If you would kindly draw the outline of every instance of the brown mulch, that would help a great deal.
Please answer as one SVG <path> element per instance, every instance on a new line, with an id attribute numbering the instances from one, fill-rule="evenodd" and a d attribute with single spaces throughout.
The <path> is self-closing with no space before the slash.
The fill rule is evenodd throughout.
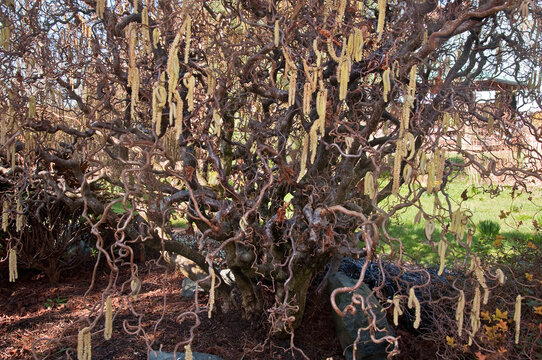
<path id="1" fill-rule="evenodd" d="M 51 284 L 44 275 L 32 270 L 19 270 L 19 279 L 14 283 L 9 283 L 6 276 L 0 277 L 0 359 L 31 359 L 33 346 L 38 359 L 76 359 L 77 331 L 88 324 L 81 320 L 87 317 L 90 308 L 101 301 L 102 291 L 107 285 L 109 273 L 106 269 L 98 270 L 94 288 L 83 304 L 83 296 L 89 287 L 94 264 L 90 262 L 61 279 L 59 284 Z M 116 312 L 112 339 L 108 341 L 103 340 L 103 319 L 97 324 L 92 335 L 92 359 L 116 359 L 120 360 L 147 359 L 148 342 L 152 349 L 173 352 L 175 345 L 189 338 L 189 329 L 194 323 L 191 319 L 179 324 L 176 318 L 184 312 L 194 310 L 194 300 L 184 298 L 180 295 L 183 277 L 179 272 L 153 270 L 139 263 L 139 275 L 143 285 L 134 309 L 144 315 L 140 321 L 145 333 L 127 334 L 122 328 L 137 325 L 138 319 L 119 298 L 112 302 Z M 196 328 L 192 351 L 214 354 L 226 360 L 304 359 L 300 352 L 290 350 L 290 340 L 268 339 L 268 324 L 264 319 L 251 322 L 243 319 L 236 312 L 224 313 L 217 309 L 209 320 L 205 311 L 200 314 L 201 324 Z M 311 360 L 329 359 L 338 360 L 344 359 L 339 342 L 335 335 L 328 295 L 310 291 L 302 325 L 296 330 L 294 344 Z M 401 353 L 397 360 L 434 359 L 437 351 L 433 343 L 421 344 L 419 337 L 401 327 L 397 330 L 400 337 Z M 208 299 L 206 294 L 200 294 L 199 303 L 206 304 Z M 162 289 L 165 289 L 167 303 L 164 311 Z M 7 273 L 7 269 L 0 269 L 1 273 Z M 185 351 L 181 345 L 177 351 Z M 156 325 L 164 312 L 163 319 Z"/>
<path id="2" fill-rule="evenodd" d="M 93 265 L 89 263 L 63 277 L 59 284 L 52 284 L 40 273 L 29 270 L 19 270 L 19 279 L 14 283 L 7 283 L 7 277 L 0 278 L 0 359 L 31 359 L 33 346 L 39 359 L 57 359 L 76 358 L 77 331 L 88 323 L 80 321 L 89 314 L 88 308 L 100 302 L 102 291 L 107 285 L 109 271 L 98 270 L 95 286 L 83 305 L 83 295 L 89 288 Z M 134 309 L 143 314 L 141 325 L 145 332 L 130 335 L 123 331 L 123 321 L 130 325 L 136 325 L 139 319 L 118 299 L 113 300 L 113 307 L 117 311 L 114 323 L 112 340 L 103 340 L 103 321 L 99 322 L 92 335 L 92 359 L 147 359 L 146 337 L 152 348 L 172 352 L 176 344 L 187 339 L 193 321 L 188 320 L 181 324 L 176 321 L 177 316 L 185 311 L 194 310 L 194 300 L 181 297 L 180 292 L 183 276 L 175 272 L 146 271 L 145 266 L 140 264 L 140 275 L 143 285 Z M 237 313 L 222 313 L 216 310 L 210 320 L 204 312 L 200 314 L 201 325 L 195 330 L 195 339 L 191 346 L 193 351 L 215 354 L 226 360 L 233 359 L 303 359 L 299 352 L 288 351 L 290 340 L 268 340 L 268 327 L 265 321 L 246 321 Z M 335 335 L 328 296 L 309 294 L 303 325 L 296 332 L 294 343 L 309 359 L 343 359 L 340 345 Z M 154 331 L 155 326 L 163 311 L 162 287 L 166 290 L 167 300 L 165 315 Z M 200 304 L 206 304 L 207 295 L 200 294 Z M 45 303 L 54 304 L 48 308 Z M 184 351 L 182 345 L 177 351 Z"/>

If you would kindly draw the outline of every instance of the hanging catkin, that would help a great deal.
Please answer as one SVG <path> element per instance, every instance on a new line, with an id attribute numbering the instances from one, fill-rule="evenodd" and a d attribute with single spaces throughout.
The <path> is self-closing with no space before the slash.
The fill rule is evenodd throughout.
<path id="1" fill-rule="evenodd" d="M 9 281 L 11 282 L 15 282 L 18 277 L 17 262 L 17 254 L 16 250 L 12 248 L 9 252 Z"/>
<path id="2" fill-rule="evenodd" d="M 148 55 L 152 54 L 151 40 L 150 33 L 149 19 L 148 8 L 144 7 L 142 11 L 141 18 L 142 16 L 142 25 L 141 29 L 144 47 L 145 51 Z"/>
<path id="3" fill-rule="evenodd" d="M 340 87 L 339 88 L 339 100 L 344 100 L 346 97 L 348 89 L 348 85 L 350 76 L 351 64 L 351 59 L 345 56 L 341 57 L 340 64 L 338 68 L 339 70 L 338 78 Z"/>
<path id="4" fill-rule="evenodd" d="M 137 105 L 139 101 L 140 78 L 139 70 L 136 66 L 132 71 L 131 82 L 131 103 L 130 105 L 131 117 L 134 122 L 137 118 Z"/>
<path id="5" fill-rule="evenodd" d="M 364 181 L 364 195 L 368 195 L 370 199 L 374 199 L 375 195 L 375 191 L 374 178 L 373 173 L 370 171 L 366 173 Z"/>
<path id="6" fill-rule="evenodd" d="M 421 308 L 420 303 L 415 294 L 415 292 L 414 288 L 410 288 L 409 292 L 408 307 L 410 308 L 415 307 L 415 320 L 413 326 L 415 330 L 419 327 L 421 320 Z"/>
<path id="7" fill-rule="evenodd" d="M 97 0 L 96 3 L 96 12 L 98 17 L 103 18 L 104 18 L 104 14 L 106 2 L 106 0 Z"/>
<path id="8" fill-rule="evenodd" d="M 311 127 L 310 129 L 309 136 L 309 143 L 311 158 L 311 163 L 314 163 L 316 156 L 317 149 L 318 143 L 318 136 L 317 132 L 319 128 L 319 126 L 318 121 L 315 121 Z"/>
<path id="9" fill-rule="evenodd" d="M 89 327 L 86 327 L 79 331 L 78 336 L 78 343 L 77 348 L 78 360 L 91 360 L 91 335 Z"/>
<path id="10" fill-rule="evenodd" d="M 21 231 L 24 226 L 24 219 L 22 203 L 19 197 L 17 197 L 16 214 L 16 231 L 19 232 Z"/>
<path id="11" fill-rule="evenodd" d="M 309 147 L 309 135 L 307 132 L 304 137 L 302 143 L 302 149 L 301 160 L 300 171 L 297 180 L 298 183 L 304 175 L 305 173 Z"/>
<path id="12" fill-rule="evenodd" d="M 107 296 L 106 302 L 105 315 L 104 337 L 105 340 L 110 340 L 112 335 L 112 301 L 111 296 Z"/>
<path id="13" fill-rule="evenodd" d="M 31 119 L 33 119 L 36 115 L 36 97 L 33 95 L 29 97 L 28 105 L 29 107 L 28 117 Z"/>
<path id="14" fill-rule="evenodd" d="M 3 202 L 2 221 L 2 228 L 4 232 L 6 232 L 8 228 L 9 222 L 9 204 L 5 199 Z"/>
<path id="15" fill-rule="evenodd" d="M 378 37 L 377 41 L 381 40 L 384 28 L 385 20 L 385 15 L 386 7 L 387 5 L 386 0 L 378 0 L 378 6 L 379 10 L 377 26 L 377 31 Z"/>
<path id="16" fill-rule="evenodd" d="M 186 20 L 185 21 L 185 42 L 184 63 L 188 65 L 189 54 L 191 39 L 191 19 L 190 15 L 188 15 Z"/>
<path id="17" fill-rule="evenodd" d="M 383 82 L 383 97 L 385 102 L 388 102 L 388 95 L 390 91 L 390 68 L 387 68 L 384 72 L 382 76 Z"/>
<path id="18" fill-rule="evenodd" d="M 290 77 L 289 90 L 289 96 L 288 100 L 289 106 L 293 106 L 295 104 L 296 86 L 297 76 L 297 72 L 295 68 L 291 71 Z"/>
<path id="19" fill-rule="evenodd" d="M 211 286 L 209 290 L 209 295 L 208 314 L 208 318 L 212 318 L 212 313 L 215 301 L 215 290 L 216 276 L 213 268 L 211 267 L 210 266 Z"/>
<path id="20" fill-rule="evenodd" d="M 393 303 L 394 308 L 393 313 L 393 317 L 394 325 L 397 326 L 398 326 L 398 317 L 403 314 L 403 312 L 400 306 L 400 296 L 396 294 L 395 294 L 392 301 Z"/>
<path id="21" fill-rule="evenodd" d="M 308 115 L 310 113 L 311 109 L 311 102 L 313 90 L 312 92 L 312 86 L 310 82 L 306 82 L 304 85 L 303 102 L 303 111 L 304 115 Z"/>
<path id="22" fill-rule="evenodd" d="M 280 33 L 279 20 L 275 20 L 274 27 L 274 45 L 275 47 L 279 47 L 280 43 Z"/>
<path id="23" fill-rule="evenodd" d="M 172 97 L 175 90 L 176 90 L 179 76 L 179 65 L 178 52 L 181 33 L 180 31 L 174 39 L 170 47 L 169 53 L 168 55 L 166 71 L 168 76 L 168 102 L 171 102 Z"/>
<path id="24" fill-rule="evenodd" d="M 521 305 L 522 299 L 521 295 L 517 295 L 515 305 L 514 315 L 515 329 L 515 344 L 519 343 L 520 330 L 521 322 Z"/>
<path id="25" fill-rule="evenodd" d="M 416 81 L 417 69 L 417 65 L 413 65 L 410 70 L 410 75 L 408 91 L 409 98 L 411 106 L 412 107 L 414 103 L 415 96 L 416 90 Z"/>
<path id="26" fill-rule="evenodd" d="M 364 40 L 362 31 L 356 27 L 354 35 L 354 60 L 358 62 L 362 60 L 363 54 Z"/>
<path id="27" fill-rule="evenodd" d="M 176 105 L 175 122 L 175 133 L 176 139 L 177 141 L 182 133 L 183 113 L 183 108 L 184 104 L 178 91 L 175 91 L 174 97 Z"/>
<path id="28" fill-rule="evenodd" d="M 397 196 L 398 194 L 400 184 L 401 166 L 403 158 L 404 153 L 403 148 L 404 148 L 404 144 L 402 139 L 398 139 L 396 143 L 396 151 L 394 155 L 393 179 L 392 194 Z"/>
<path id="29" fill-rule="evenodd" d="M 456 318 L 458 329 L 458 335 L 460 336 L 462 335 L 464 316 L 465 298 L 464 291 L 460 289 L 460 294 L 457 305 L 456 314 Z"/>
<path id="30" fill-rule="evenodd" d="M 480 328 L 480 298 L 481 296 L 479 287 L 477 286 L 475 289 L 475 293 L 474 297 L 470 316 L 471 330 L 471 334 L 469 337 L 469 347 L 472 343 L 472 339 Z"/>
<path id="31" fill-rule="evenodd" d="M 194 97 L 195 81 L 195 77 L 190 73 L 186 75 L 183 81 L 185 86 L 187 87 L 187 97 L 186 99 L 188 104 L 187 109 L 190 112 L 194 110 Z"/>
<path id="32" fill-rule="evenodd" d="M 438 245 L 438 250 L 440 262 L 440 266 L 438 272 L 438 276 L 441 276 L 445 267 L 445 256 L 448 245 L 445 240 L 445 238 L 442 238 Z"/>

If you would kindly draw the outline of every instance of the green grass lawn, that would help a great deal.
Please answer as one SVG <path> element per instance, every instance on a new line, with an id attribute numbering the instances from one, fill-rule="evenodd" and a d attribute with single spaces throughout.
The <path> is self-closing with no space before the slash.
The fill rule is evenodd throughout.
<path id="1" fill-rule="evenodd" d="M 469 209 L 472 214 L 471 221 L 476 227 L 472 242 L 472 249 L 482 255 L 493 255 L 498 256 L 499 253 L 511 251 L 522 241 L 526 244 L 530 241 L 538 242 L 542 241 L 542 236 L 536 233 L 533 223 L 535 217 L 540 223 L 542 219 L 542 188 L 532 188 L 530 193 L 516 191 L 512 198 L 512 188 L 503 186 L 499 195 L 490 195 L 488 186 L 473 187 L 466 176 L 460 176 L 446 188 L 453 210 L 457 209 L 460 202 L 462 209 Z M 439 260 L 436 247 L 425 239 L 424 230 L 425 222 L 422 218 L 421 224 L 414 224 L 414 219 L 418 211 L 415 206 L 402 210 L 393 217 L 391 222 L 387 227 L 390 236 L 401 239 L 405 253 L 414 261 L 424 264 L 438 264 Z M 500 228 L 501 241 L 496 243 L 494 237 L 484 239 L 479 230 L 479 223 L 484 220 L 490 220 L 499 224 Z M 420 199 L 423 209 L 427 212 L 433 208 L 434 196 L 424 194 Z M 440 224 L 436 224 L 436 228 L 433 234 L 432 240 L 438 243 L 441 229 Z M 459 250 L 452 236 L 446 236 L 455 250 Z M 466 190 L 468 199 L 461 203 L 461 195 Z M 440 201 L 444 203 L 444 196 L 439 196 Z M 381 251 L 389 251 L 389 247 L 384 247 Z M 508 215 L 503 218 L 502 213 Z"/>

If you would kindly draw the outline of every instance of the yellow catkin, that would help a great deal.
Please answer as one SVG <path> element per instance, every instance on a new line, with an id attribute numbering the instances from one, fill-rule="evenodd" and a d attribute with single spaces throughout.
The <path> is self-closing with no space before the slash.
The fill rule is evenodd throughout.
<path id="1" fill-rule="evenodd" d="M 476 255 L 473 255 L 471 262 L 471 267 L 474 271 L 475 276 L 479 284 L 482 288 L 484 290 L 483 303 L 485 305 L 487 304 L 489 296 L 489 290 L 485 278 L 483 270 L 481 267 L 480 260 Z M 459 224 L 458 227 L 459 227 L 458 231 L 463 232 L 464 230 L 462 224 Z M 461 223 L 463 219 L 461 211 L 459 214 L 460 221 Z"/>
<path id="2" fill-rule="evenodd" d="M 152 52 L 151 43 L 150 32 L 149 19 L 148 8 L 144 7 L 141 14 L 142 19 L 141 21 L 142 27 L 141 29 L 145 52 L 150 55 Z"/>
<path id="3" fill-rule="evenodd" d="M 347 47 L 346 56 L 351 59 L 355 58 L 354 57 L 355 41 L 355 35 L 354 33 L 350 33 L 349 37 L 348 35 Z"/>
<path id="4" fill-rule="evenodd" d="M 2 229 L 5 233 L 7 231 L 9 224 L 9 204 L 8 202 L 4 200 L 3 202 L 2 219 Z"/>
<path id="5" fill-rule="evenodd" d="M 179 138 L 182 133 L 183 113 L 183 108 L 184 104 L 177 90 L 174 95 L 175 103 L 176 103 L 175 124 L 175 133 L 176 139 L 180 139 Z"/>
<path id="6" fill-rule="evenodd" d="M 351 62 L 350 58 L 346 57 L 342 57 L 340 63 L 339 68 L 339 72 L 338 77 L 340 85 L 339 90 L 339 100 L 344 100 L 346 97 L 348 89 L 349 77 L 350 79 Z"/>
<path id="7" fill-rule="evenodd" d="M 417 65 L 413 65 L 410 70 L 410 74 L 409 85 L 408 90 L 409 100 L 411 104 L 411 108 L 413 106 L 415 97 L 416 89 L 416 81 L 417 69 Z"/>
<path id="8" fill-rule="evenodd" d="M 464 291 L 460 289 L 460 294 L 457 305 L 456 312 L 456 318 L 458 330 L 458 334 L 461 338 L 463 328 L 464 316 L 465 298 Z"/>
<path id="9" fill-rule="evenodd" d="M 112 301 L 111 296 L 107 296 L 106 302 L 105 315 L 104 337 L 105 340 L 110 340 L 112 335 Z"/>
<path id="10" fill-rule="evenodd" d="M 362 60 L 363 56 L 364 39 L 363 36 L 362 30 L 357 28 L 355 29 L 354 38 L 354 60 L 358 62 Z"/>
<path id="11" fill-rule="evenodd" d="M 186 25 L 185 26 L 185 46 L 184 59 L 184 63 L 187 64 L 188 63 L 190 46 L 191 38 L 191 19 L 190 15 L 188 15 L 186 20 L 185 21 Z"/>
<path id="12" fill-rule="evenodd" d="M 9 265 L 9 281 L 11 282 L 15 282 L 18 277 L 17 262 L 17 254 L 16 250 L 12 248 L 9 252 L 9 261 L 8 259 Z"/>
<path id="13" fill-rule="evenodd" d="M 412 167 L 410 164 L 406 164 L 403 168 L 403 178 L 405 183 L 409 183 L 411 179 L 413 171 Z"/>
<path id="14" fill-rule="evenodd" d="M 207 89 L 207 96 L 208 94 L 211 98 L 214 94 L 216 89 L 216 78 L 214 73 L 212 69 L 209 69 L 207 72 L 207 82 L 208 80 Z"/>
<path id="15" fill-rule="evenodd" d="M 423 150 L 420 150 L 419 157 L 419 168 L 420 174 L 426 174 L 427 170 L 427 156 Z"/>
<path id="16" fill-rule="evenodd" d="M 497 279 L 501 285 L 503 285 L 505 281 L 506 278 L 502 270 L 500 268 L 496 270 L 496 273 Z"/>
<path id="17" fill-rule="evenodd" d="M 160 30 L 157 28 L 156 27 L 153 31 L 153 47 L 157 49 L 160 42 L 161 36 Z"/>
<path id="18" fill-rule="evenodd" d="M 304 136 L 302 145 L 301 164 L 299 174 L 297 180 L 298 183 L 304 175 L 305 174 L 308 155 L 309 147 L 309 135 L 308 133 Z"/>
<path id="19" fill-rule="evenodd" d="M 291 72 L 290 76 L 289 91 L 289 98 L 288 100 L 289 106 L 293 106 L 295 104 L 296 86 L 297 76 L 297 72 L 295 69 Z"/>
<path id="20" fill-rule="evenodd" d="M 314 163 L 315 161 L 318 143 L 318 137 L 317 132 L 319 128 L 319 124 L 316 120 L 311 127 L 309 134 L 309 145 L 311 157 L 311 163 Z"/>
<path id="21" fill-rule="evenodd" d="M 409 292 L 408 307 L 410 308 L 415 307 L 415 320 L 413 326 L 416 330 L 419 326 L 421 321 L 421 307 L 419 301 L 416 296 L 414 288 L 410 288 Z"/>
<path id="22" fill-rule="evenodd" d="M 321 65 L 322 55 L 318 48 L 318 41 L 316 37 L 313 41 L 313 49 L 316 56 L 316 66 L 318 69 Z M 315 73 L 316 75 L 316 72 Z"/>
<path id="23" fill-rule="evenodd" d="M 187 95 L 186 99 L 188 104 L 187 109 L 190 112 L 194 110 L 194 98 L 195 82 L 195 78 L 192 74 L 188 74 L 184 79 L 184 83 L 187 88 Z"/>
<path id="24" fill-rule="evenodd" d="M 130 106 L 131 116 L 132 120 L 136 120 L 137 116 L 137 105 L 139 101 L 140 78 L 139 70 L 136 66 L 132 71 L 131 82 L 131 102 Z"/>
<path id="25" fill-rule="evenodd" d="M 377 25 L 377 31 L 378 37 L 377 41 L 381 40 L 384 28 L 385 21 L 386 1 L 387 0 L 378 0 L 378 5 L 379 11 Z"/>
<path id="26" fill-rule="evenodd" d="M 185 352 L 185 360 L 193 360 L 193 355 L 192 351 L 191 346 L 192 345 L 188 344 L 184 346 Z"/>
<path id="27" fill-rule="evenodd" d="M 310 82 L 308 82 L 304 84 L 303 103 L 303 111 L 304 115 L 308 115 L 310 113 L 311 107 L 311 101 L 313 90 L 312 92 L 312 87 Z"/>
<path id="28" fill-rule="evenodd" d="M 133 23 L 130 23 L 127 29 L 128 47 L 129 75 L 131 73 L 136 66 L 136 54 L 135 52 L 137 40 L 137 36 L 135 27 L 135 23 L 131 22 Z M 129 76 L 129 83 L 131 80 L 131 76 Z"/>
<path id="29" fill-rule="evenodd" d="M 89 327 L 86 327 L 79 331 L 78 336 L 78 344 L 77 346 L 78 360 L 91 360 L 91 333 Z"/>
<path id="30" fill-rule="evenodd" d="M 448 245 L 444 239 L 444 238 L 439 242 L 438 247 L 438 249 L 440 261 L 440 266 L 438 271 L 438 275 L 441 276 L 445 267 L 445 256 Z"/>
<path id="31" fill-rule="evenodd" d="M 275 20 L 274 27 L 274 46 L 277 47 L 280 45 L 280 33 L 279 20 Z"/>
<path id="32" fill-rule="evenodd" d="M 153 122 L 155 125 L 156 133 L 159 134 L 161 130 L 162 111 L 165 106 L 167 99 L 167 91 L 160 81 L 155 84 L 153 91 L 152 105 L 153 115 Z"/>
<path id="33" fill-rule="evenodd" d="M 331 36 L 329 37 L 328 37 L 326 42 L 327 44 L 328 53 L 333 60 L 338 63 L 340 63 L 340 58 L 336 55 L 332 40 Z"/>
<path id="34" fill-rule="evenodd" d="M 364 180 L 364 195 L 368 195 L 372 200 L 374 197 L 375 190 L 374 185 L 374 178 L 373 173 L 370 171 L 366 173 Z"/>
<path id="35" fill-rule="evenodd" d="M 16 166 L 16 151 L 15 142 L 12 142 L 10 147 L 11 163 L 11 168 L 13 172 Z"/>
<path id="36" fill-rule="evenodd" d="M 403 314 L 403 312 L 400 305 L 400 296 L 396 294 L 393 298 L 393 304 L 394 308 L 393 313 L 393 317 L 394 325 L 397 326 L 398 326 L 398 317 Z"/>
<path id="37" fill-rule="evenodd" d="M 521 295 L 517 295 L 515 305 L 514 315 L 515 329 L 515 344 L 519 343 L 520 330 L 521 324 L 521 305 L 522 299 Z"/>
<path id="38" fill-rule="evenodd" d="M 318 119 L 315 123 L 320 134 L 323 135 L 325 134 L 325 121 L 327 109 L 327 90 L 324 86 L 322 82 L 320 84 L 320 89 L 317 95 L 316 100 L 316 104 Z"/>
<path id="39" fill-rule="evenodd" d="M 432 158 L 427 165 L 427 194 L 431 194 L 435 188 L 435 167 L 433 159 Z"/>
<path id="40" fill-rule="evenodd" d="M 103 18 L 104 18 L 105 5 L 106 1 L 104 0 L 97 0 L 96 5 L 96 12 L 98 17 Z"/>
<path id="41" fill-rule="evenodd" d="M 346 8 L 346 0 L 339 0 L 339 3 L 337 8 L 337 12 L 336 21 L 339 26 L 342 24 L 344 15 Z"/>
<path id="42" fill-rule="evenodd" d="M 211 286 L 209 292 L 208 314 L 208 318 L 212 318 L 212 312 L 214 307 L 215 299 L 215 290 L 216 276 L 213 268 L 211 266 L 210 270 L 211 282 Z"/>
<path id="43" fill-rule="evenodd" d="M 424 46 L 427 44 L 428 40 L 428 32 L 426 28 L 424 31 L 422 43 L 423 47 Z"/>
<path id="44" fill-rule="evenodd" d="M 138 11 L 138 4 L 139 0 L 133 0 L 133 9 L 134 13 L 137 13 Z"/>
<path id="45" fill-rule="evenodd" d="M 180 39 L 181 33 L 179 32 L 174 39 L 172 43 L 169 51 L 166 70 L 168 77 L 168 102 L 171 102 L 172 97 L 175 90 L 176 90 L 178 81 L 180 68 L 179 67 L 178 50 Z"/>
<path id="46" fill-rule="evenodd" d="M 19 232 L 21 231 L 24 226 L 24 219 L 22 203 L 19 197 L 17 197 L 16 210 L 17 213 L 16 218 L 16 231 Z"/>
<path id="47" fill-rule="evenodd" d="M 32 119 L 36 116 L 36 97 L 32 95 L 32 96 L 29 97 L 29 111 L 28 116 L 31 120 Z"/>
<path id="48" fill-rule="evenodd" d="M 388 67 L 384 72 L 382 76 L 383 82 L 383 97 L 385 102 L 388 102 L 388 95 L 390 91 L 390 70 Z"/>
<path id="49" fill-rule="evenodd" d="M 481 296 L 479 287 L 477 286 L 475 289 L 475 294 L 473 300 L 472 307 L 470 315 L 471 330 L 471 334 L 469 337 L 469 343 L 467 344 L 471 345 L 472 343 L 472 339 L 478 331 L 480 327 L 480 298 Z"/>
<path id="50" fill-rule="evenodd" d="M 394 157 L 393 177 L 392 194 L 397 196 L 398 194 L 400 184 L 401 166 L 403 156 L 403 152 L 402 150 L 404 146 L 402 140 L 398 138 L 396 146 L 397 148 Z"/>
<path id="51" fill-rule="evenodd" d="M 221 135 L 222 119 L 216 110 L 217 109 L 213 110 L 213 119 L 217 138 L 220 139 Z"/>

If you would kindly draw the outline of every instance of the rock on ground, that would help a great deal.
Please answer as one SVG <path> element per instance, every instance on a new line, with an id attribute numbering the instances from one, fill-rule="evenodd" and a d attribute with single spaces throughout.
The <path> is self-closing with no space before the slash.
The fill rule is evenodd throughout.
<path id="1" fill-rule="evenodd" d="M 353 345 L 357 337 L 358 329 L 368 327 L 368 322 L 367 318 L 359 306 L 355 306 L 358 310 L 355 315 L 348 315 L 341 317 L 333 311 L 333 317 L 335 324 L 336 334 L 340 341 L 343 350 L 346 349 L 345 354 L 347 360 L 353 360 Z M 356 360 L 385 360 L 387 355 L 386 348 L 389 344 L 385 342 L 378 344 L 372 342 L 369 331 L 362 331 L 360 335 L 360 339 L 357 345 L 356 356 Z M 372 305 L 372 308 L 377 317 L 377 326 L 382 329 L 386 328 L 391 335 L 393 335 L 393 330 L 388 324 L 386 318 L 386 313 L 382 311 L 382 308 L 368 286 L 364 283 L 354 292 L 362 297 Z M 358 282 L 340 271 L 331 275 L 328 285 L 330 293 L 337 288 L 348 287 L 352 287 Z M 352 293 L 344 293 L 337 295 L 336 300 L 337 305 L 341 311 L 351 303 Z M 379 338 L 384 336 L 385 332 L 377 332 L 374 337 Z"/>

